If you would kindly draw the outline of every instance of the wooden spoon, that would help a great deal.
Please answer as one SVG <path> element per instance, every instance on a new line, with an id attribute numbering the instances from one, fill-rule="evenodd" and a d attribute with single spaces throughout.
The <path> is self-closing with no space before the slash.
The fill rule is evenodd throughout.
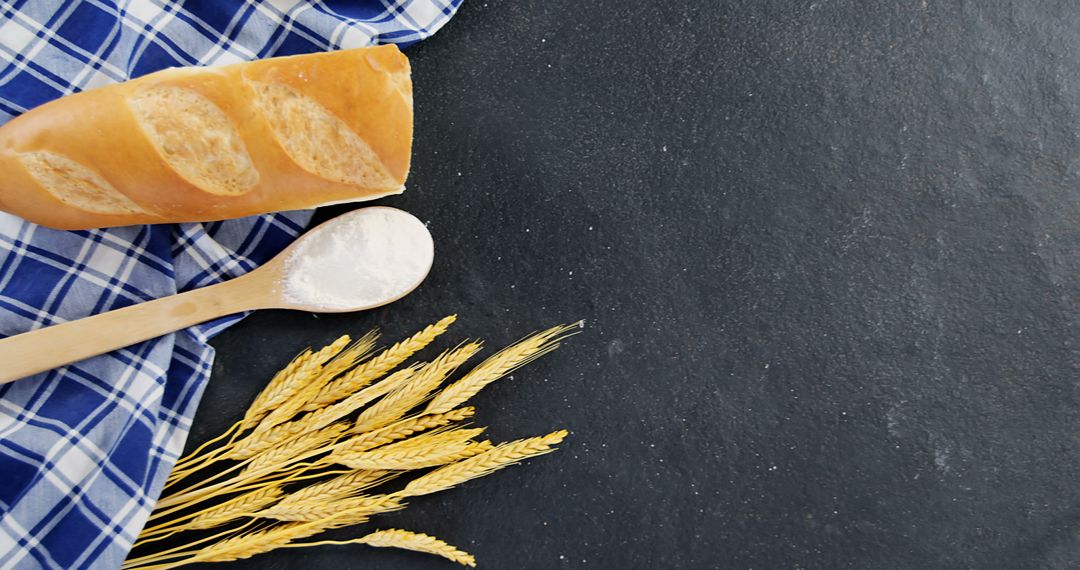
<path id="1" fill-rule="evenodd" d="M 0 376 L 1 384 L 124 347 L 229 314 L 264 308 L 278 308 L 320 312 L 347 312 L 375 308 L 402 298 L 413 290 L 426 278 L 431 266 L 433 248 L 430 235 L 422 223 L 410 214 L 393 208 L 377 207 L 355 210 L 326 222 L 308 232 L 270 261 L 255 270 L 229 281 L 13 336 L 0 340 L 0 362 L 4 363 Z M 379 299 L 353 307 L 311 305 L 289 300 L 284 293 L 284 284 L 295 265 L 289 257 L 314 235 L 339 229 L 350 220 L 357 221 L 374 210 L 391 217 L 393 224 L 405 224 L 412 244 L 405 250 L 406 240 L 388 242 L 389 248 L 397 254 L 416 254 L 415 243 L 421 244 L 420 259 L 414 266 L 416 274 L 398 279 L 396 283 L 409 283 L 396 289 L 381 291 Z M 365 259 L 355 259 L 354 263 L 364 267 Z"/>

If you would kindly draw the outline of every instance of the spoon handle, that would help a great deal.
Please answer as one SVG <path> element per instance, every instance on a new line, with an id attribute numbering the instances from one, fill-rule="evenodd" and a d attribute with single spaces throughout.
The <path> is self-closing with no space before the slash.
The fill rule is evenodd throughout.
<path id="1" fill-rule="evenodd" d="M 252 281 L 245 276 L 222 283 L 150 301 L 13 336 L 0 341 L 0 385 L 34 374 L 137 343 L 218 317 L 260 307 L 262 295 L 250 295 Z"/>

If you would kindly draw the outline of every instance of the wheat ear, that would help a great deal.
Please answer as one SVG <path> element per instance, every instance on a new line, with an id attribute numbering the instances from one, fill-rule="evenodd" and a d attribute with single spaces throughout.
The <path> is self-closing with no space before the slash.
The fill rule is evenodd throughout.
<path id="1" fill-rule="evenodd" d="M 450 315 L 431 325 L 409 338 L 395 344 L 336 380 L 325 385 L 304 407 L 304 411 L 312 411 L 346 397 L 392 370 L 417 352 L 424 348 L 451 326 L 456 319 L 456 315 Z"/>
<path id="2" fill-rule="evenodd" d="M 143 529 L 133 547 L 137 547 L 146 543 L 160 540 L 184 530 L 192 530 L 207 529 L 227 523 L 261 509 L 277 501 L 284 493 L 278 485 L 271 485 L 235 497 L 218 505 L 178 517 L 157 525 Z"/>
<path id="3" fill-rule="evenodd" d="M 441 427 L 473 416 L 476 408 L 466 407 L 441 414 L 434 414 L 404 419 L 390 425 L 351 438 L 341 445 L 335 447 L 335 452 L 346 453 L 359 453 L 406 438 L 416 433 Z"/>
<path id="4" fill-rule="evenodd" d="M 357 418 L 352 431 L 356 433 L 363 433 L 383 427 L 396 421 L 421 402 L 450 374 L 481 349 L 480 343 L 473 342 L 465 344 L 456 349 L 445 352 L 423 368 L 413 377 L 375 404 L 366 409 Z"/>
<path id="5" fill-rule="evenodd" d="M 375 547 L 388 547 L 404 549 L 425 553 L 437 555 L 465 566 L 476 567 L 475 558 L 471 555 L 443 541 L 428 535 L 396 529 L 389 529 L 374 532 L 352 542 L 360 543 Z"/>
<path id="6" fill-rule="evenodd" d="M 378 460 L 369 461 L 373 465 L 379 465 L 388 470 L 407 471 L 442 466 L 475 456 L 493 449 L 493 444 L 489 441 L 481 441 L 456 444 L 443 448 L 417 452 L 394 457 L 385 457 Z M 357 462 L 364 465 L 363 461 Z"/>
<path id="7" fill-rule="evenodd" d="M 580 329 L 582 325 L 581 322 L 568 325 L 560 325 L 540 332 L 526 338 L 498 352 L 481 363 L 459 380 L 447 387 L 433 398 L 424 411 L 426 413 L 439 413 L 447 411 L 466 401 L 487 385 L 538 358 L 558 348 L 560 341 L 572 334 L 574 329 Z"/>
<path id="8" fill-rule="evenodd" d="M 246 493 L 212 508 L 205 510 L 184 526 L 191 529 L 206 529 L 221 525 L 264 508 L 278 500 L 284 493 L 278 486 L 270 486 L 265 488 Z"/>
<path id="9" fill-rule="evenodd" d="M 303 409 L 307 403 L 318 394 L 322 387 L 357 363 L 373 348 L 377 334 L 372 331 L 339 353 L 332 359 L 313 371 L 308 381 L 302 385 L 287 399 L 268 412 L 257 425 L 256 431 L 268 429 L 289 420 Z"/>
<path id="10" fill-rule="evenodd" d="M 195 546 L 234 537 L 253 525 L 257 522 L 263 522 L 256 519 L 252 519 L 237 527 L 226 530 L 188 542 L 182 545 L 135 558 L 126 559 L 120 567 L 124 570 L 139 568 L 145 570 L 158 570 L 177 567 L 190 563 L 190 557 L 198 551 Z M 162 561 L 177 558 L 188 558 L 188 560 L 182 560 L 169 563 L 161 563 Z"/>
<path id="11" fill-rule="evenodd" d="M 277 373 L 249 407 L 241 422 L 241 429 L 247 429 L 256 426 L 262 418 L 290 398 L 307 382 L 311 373 L 325 362 L 346 347 L 351 340 L 346 334 L 316 353 L 306 350 L 287 365 L 284 369 Z"/>
<path id="12" fill-rule="evenodd" d="M 373 515 L 399 510 L 404 507 L 400 497 L 387 495 L 375 495 L 340 498 L 328 502 L 321 497 L 314 497 L 305 501 L 298 501 L 275 505 L 256 513 L 259 517 L 284 521 L 307 522 L 324 521 L 329 525 L 325 528 L 337 528 L 365 522 Z"/>
<path id="13" fill-rule="evenodd" d="M 307 522 L 282 524 L 263 530 L 239 534 L 193 552 L 171 554 L 169 558 L 192 555 L 181 561 L 162 565 L 161 568 L 171 568 L 194 562 L 218 562 L 242 559 L 288 545 L 294 541 L 312 536 L 324 530 L 365 522 L 370 514 L 400 509 L 404 507 L 399 497 L 385 496 L 346 499 L 352 504 L 321 513 L 327 516 Z"/>
<path id="14" fill-rule="evenodd" d="M 359 453 L 343 453 L 337 450 L 327 457 L 327 461 L 336 463 L 356 469 L 385 470 L 407 470 L 446 464 L 456 460 L 469 449 L 475 455 L 487 449 L 479 450 L 474 446 L 470 448 L 471 439 L 484 432 L 484 428 L 456 429 L 424 434 L 373 450 Z"/>
<path id="15" fill-rule="evenodd" d="M 334 370 L 339 362 L 355 361 L 372 349 L 377 333 L 372 331 L 350 346 L 350 336 L 344 335 L 316 353 L 306 350 L 275 375 L 249 408 L 244 417 L 231 428 L 232 436 L 224 445 L 214 451 L 200 457 L 196 456 L 207 444 L 201 447 L 181 460 L 167 479 L 166 487 L 172 486 L 180 480 L 222 458 L 229 458 L 230 452 L 236 445 L 240 434 L 255 426 L 257 431 L 261 423 L 270 419 L 272 424 L 280 420 L 273 419 L 275 415 L 287 413 L 291 401 L 326 370 Z M 240 441 L 241 443 L 253 435 L 249 434 Z M 215 439 L 222 439 L 224 434 Z"/>
<path id="16" fill-rule="evenodd" d="M 441 467 L 410 482 L 398 495 L 403 496 L 414 496 L 430 494 L 445 490 L 468 481 L 488 474 L 531 457 L 542 455 L 554 451 L 554 446 L 562 441 L 568 434 L 564 429 L 544 436 L 519 440 L 498 445 L 494 449 L 467 459 Z"/>
<path id="17" fill-rule="evenodd" d="M 323 482 L 308 486 L 291 493 L 281 500 L 278 505 L 284 507 L 292 507 L 312 501 L 322 500 L 327 501 L 354 496 L 367 489 L 382 483 L 393 477 L 390 473 L 383 471 L 358 470 L 353 472 L 338 476 Z"/>
<path id="18" fill-rule="evenodd" d="M 231 438 L 221 447 L 211 452 L 199 455 L 207 444 L 180 459 L 166 480 L 165 488 L 171 487 L 184 478 L 228 455 L 229 451 L 240 434 L 257 425 L 264 416 L 290 398 L 304 385 L 309 381 L 312 374 L 323 362 L 332 357 L 347 345 L 350 339 L 346 334 L 316 353 L 312 353 L 310 349 L 306 349 L 297 356 L 283 369 L 277 373 L 249 407 L 243 418 L 230 429 L 233 433 Z M 221 440 L 224 434 L 214 440 Z"/>
<path id="19" fill-rule="evenodd" d="M 310 537 L 327 528 L 321 523 L 292 523 L 273 527 L 269 529 L 245 533 L 226 539 L 196 551 L 193 556 L 177 565 L 196 562 L 219 562 L 243 559 L 284 546 L 295 540 Z"/>
<path id="20" fill-rule="evenodd" d="M 420 367 L 413 366 L 396 372 L 377 384 L 369 387 L 332 406 L 308 414 L 296 420 L 261 431 L 257 430 L 246 438 L 235 443 L 228 451 L 225 456 L 232 459 L 246 459 L 270 449 L 280 443 L 301 434 L 315 430 L 352 412 L 410 379 Z"/>
<path id="21" fill-rule="evenodd" d="M 246 558 L 277 548 L 304 548 L 313 546 L 363 544 L 374 547 L 397 548 L 436 555 L 466 566 L 476 567 L 475 557 L 439 539 L 426 535 L 398 529 L 392 529 L 376 531 L 357 539 L 347 540 L 326 540 L 314 542 L 294 542 L 306 536 L 299 536 L 308 533 L 313 534 L 305 527 L 316 523 L 295 523 L 280 526 L 275 529 L 240 536 L 220 542 L 213 546 L 218 546 L 230 541 L 235 541 L 212 553 L 213 547 L 208 547 L 205 552 L 182 562 L 158 566 L 154 570 L 164 570 L 193 562 L 209 562 L 228 561 Z M 245 547 L 242 543 L 245 537 L 255 539 Z M 279 536 L 272 536 L 273 531 L 278 530 Z"/>
<path id="22" fill-rule="evenodd" d="M 265 473 L 265 469 L 269 466 L 283 467 L 288 465 L 305 451 L 322 447 L 338 439 L 348 426 L 347 422 L 340 422 L 319 430 L 302 434 L 280 446 L 268 449 L 254 456 L 241 472 L 239 476 L 243 477 L 254 472 Z"/>

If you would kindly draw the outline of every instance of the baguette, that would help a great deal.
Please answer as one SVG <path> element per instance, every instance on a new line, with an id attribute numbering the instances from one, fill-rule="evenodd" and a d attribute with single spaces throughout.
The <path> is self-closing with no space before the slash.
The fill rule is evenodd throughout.
<path id="1" fill-rule="evenodd" d="M 411 82 L 407 58 L 394 45 L 260 60 L 214 68 L 174 68 L 58 99 L 31 110 L 0 127 L 0 208 L 36 223 L 59 229 L 83 229 L 134 224 L 221 220 L 274 211 L 309 208 L 330 203 L 366 200 L 401 192 L 409 169 L 413 126 Z"/>

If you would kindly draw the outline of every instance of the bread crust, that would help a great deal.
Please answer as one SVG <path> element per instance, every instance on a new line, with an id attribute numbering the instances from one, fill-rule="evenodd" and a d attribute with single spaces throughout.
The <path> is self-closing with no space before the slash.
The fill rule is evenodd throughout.
<path id="1" fill-rule="evenodd" d="M 31 110 L 0 127 L 0 208 L 33 222 L 58 229 L 83 229 L 134 224 L 221 220 L 274 211 L 310 208 L 326 203 L 372 199 L 401 191 L 409 170 L 413 127 L 412 90 L 408 60 L 394 45 L 268 59 L 216 68 L 175 68 L 61 98 Z M 166 141 L 149 132 L 130 102 L 136 95 L 158 87 L 183 88 L 222 110 L 257 173 L 257 182 L 239 194 L 215 193 L 206 185 L 185 178 L 162 153 L 187 136 L 198 137 L 206 133 L 173 130 Z M 257 84 L 287 85 L 296 95 L 316 103 L 372 149 L 381 167 L 377 184 L 356 184 L 309 171 L 293 160 L 275 133 L 254 89 Z M 26 156 L 63 155 L 92 171 L 144 211 L 106 213 L 92 212 L 78 207 L 61 190 L 45 188 L 46 179 L 28 169 Z M 325 137 L 292 152 L 320 153 L 320 146 L 334 143 Z M 163 104 L 161 113 L 184 112 Z"/>

